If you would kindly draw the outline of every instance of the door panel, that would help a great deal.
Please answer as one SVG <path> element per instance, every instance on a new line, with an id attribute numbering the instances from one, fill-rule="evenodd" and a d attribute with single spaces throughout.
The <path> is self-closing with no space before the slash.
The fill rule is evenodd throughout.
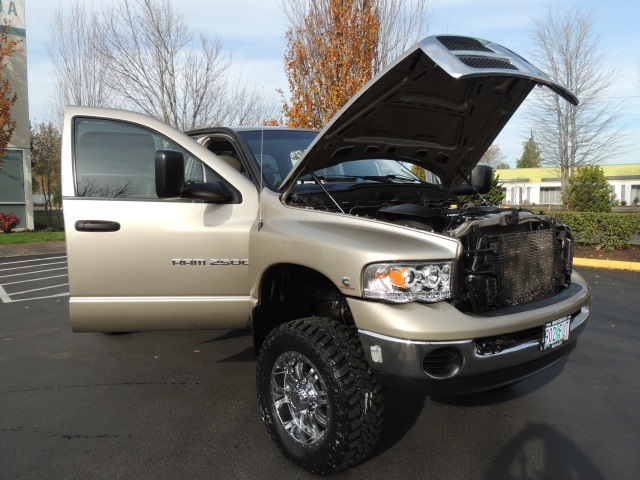
<path id="1" fill-rule="evenodd" d="M 147 125 L 161 122 L 143 117 L 144 125 L 135 125 L 129 120 L 76 117 L 75 122 L 68 114 L 65 125 L 63 157 L 64 207 L 71 295 L 70 310 L 74 330 L 122 331 L 145 329 L 172 329 L 245 327 L 249 316 L 249 231 L 256 218 L 258 208 L 256 188 L 238 173 L 235 177 L 216 162 L 216 157 L 203 150 L 197 157 L 192 151 L 202 147 L 175 131 L 176 140 L 170 137 L 172 132 L 162 123 L 162 134 Z M 212 204 L 189 200 L 159 200 L 155 194 L 154 154 L 159 148 L 183 151 L 190 181 L 201 181 L 204 176 L 200 157 L 213 169 L 241 193 L 241 203 Z"/>

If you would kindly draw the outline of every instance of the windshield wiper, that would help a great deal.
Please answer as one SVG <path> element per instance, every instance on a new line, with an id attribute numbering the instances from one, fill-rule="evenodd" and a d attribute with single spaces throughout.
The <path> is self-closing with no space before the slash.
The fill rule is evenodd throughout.
<path id="1" fill-rule="evenodd" d="M 393 180 L 408 181 L 412 183 L 418 182 L 421 183 L 426 183 L 419 179 L 407 176 L 391 174 L 385 175 L 344 175 L 336 174 L 334 175 L 319 175 L 315 178 L 325 181 L 350 181 L 365 180 L 386 183 L 398 183 Z"/>
<path id="2" fill-rule="evenodd" d="M 428 183 L 421 179 L 414 177 L 407 176 L 403 175 L 389 174 L 384 177 L 392 179 L 404 180 L 408 181 L 412 183 L 418 182 L 421 183 Z"/>
<path id="3" fill-rule="evenodd" d="M 314 178 L 320 180 L 329 182 L 334 181 L 350 181 L 355 182 L 362 177 L 351 175 L 342 175 L 338 174 L 336 175 L 314 175 Z"/>

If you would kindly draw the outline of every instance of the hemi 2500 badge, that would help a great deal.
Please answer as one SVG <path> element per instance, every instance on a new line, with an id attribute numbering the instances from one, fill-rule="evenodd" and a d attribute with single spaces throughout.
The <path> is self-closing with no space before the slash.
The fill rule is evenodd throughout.
<path id="1" fill-rule="evenodd" d="M 172 265 L 191 266 L 204 266 L 208 265 L 215 266 L 238 266 L 249 265 L 249 259 L 219 259 L 213 258 L 208 260 L 204 259 L 171 259 Z"/>

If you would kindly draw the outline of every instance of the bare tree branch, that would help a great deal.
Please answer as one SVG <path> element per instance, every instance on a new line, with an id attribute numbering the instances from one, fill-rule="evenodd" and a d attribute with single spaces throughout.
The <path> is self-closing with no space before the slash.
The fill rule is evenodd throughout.
<path id="1" fill-rule="evenodd" d="M 115 4 L 105 5 L 99 13 L 89 13 L 78 3 L 74 4 L 67 15 L 58 7 L 50 50 L 55 65 L 58 82 L 57 104 L 67 103 L 97 106 L 118 106 L 146 113 L 182 130 L 221 124 L 258 124 L 275 115 L 275 100 L 270 100 L 257 88 L 252 89 L 242 81 L 232 81 L 227 77 L 232 55 L 225 52 L 220 40 L 208 38 L 204 33 L 197 34 L 189 28 L 183 15 L 176 11 L 169 0 L 124 0 Z"/>
<path id="2" fill-rule="evenodd" d="M 501 151 L 499 145 L 493 143 L 487 150 L 481 159 L 479 163 L 485 164 L 491 166 L 494 170 L 501 167 L 505 162 L 504 161 L 506 157 Z"/>
<path id="3" fill-rule="evenodd" d="M 568 179 L 578 166 L 602 162 L 618 153 L 626 141 L 620 121 L 622 108 L 621 102 L 611 100 L 609 93 L 610 86 L 619 76 L 618 72 L 607 68 L 605 56 L 598 50 L 599 40 L 593 31 L 594 14 L 582 12 L 578 7 L 567 9 L 549 7 L 544 16 L 534 20 L 532 35 L 536 48 L 533 56 L 539 66 L 553 77 L 563 83 L 578 96 L 581 105 L 574 107 L 545 88 L 538 92 L 528 113 L 538 143 L 543 153 L 544 163 L 560 168 L 562 188 L 566 188 Z"/>
<path id="4" fill-rule="evenodd" d="M 384 68 L 412 45 L 427 35 L 433 12 L 433 6 L 430 0 L 377 0 L 380 20 L 378 55 L 376 61 L 376 73 Z"/>
<path id="5" fill-rule="evenodd" d="M 64 105 L 110 106 L 117 106 L 113 94 L 107 86 L 106 79 L 108 73 L 95 48 L 95 27 L 97 20 L 95 14 L 87 10 L 84 3 L 77 1 L 63 8 L 62 3 L 55 7 L 50 33 L 50 40 L 47 45 L 48 51 L 52 61 L 54 74 L 55 92 L 50 101 L 49 108 L 51 117 L 56 119 L 56 124 L 61 126 Z"/>

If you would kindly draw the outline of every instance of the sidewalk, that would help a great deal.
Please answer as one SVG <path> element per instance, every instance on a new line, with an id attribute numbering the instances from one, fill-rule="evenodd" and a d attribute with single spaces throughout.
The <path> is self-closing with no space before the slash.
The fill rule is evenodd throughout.
<path id="1" fill-rule="evenodd" d="M 61 254 L 66 253 L 66 247 L 65 242 L 42 242 L 44 243 L 20 244 L 10 244 L 6 245 L 0 244 L 0 258 L 4 258 L 22 256 L 52 254 Z M 574 257 L 574 266 L 585 267 L 609 269 L 640 271 L 640 262 L 630 262 Z"/>
<path id="2" fill-rule="evenodd" d="M 66 246 L 65 242 L 42 242 L 40 243 L 10 244 L 0 244 L 0 258 L 37 255 L 56 254 L 66 254 Z"/>

